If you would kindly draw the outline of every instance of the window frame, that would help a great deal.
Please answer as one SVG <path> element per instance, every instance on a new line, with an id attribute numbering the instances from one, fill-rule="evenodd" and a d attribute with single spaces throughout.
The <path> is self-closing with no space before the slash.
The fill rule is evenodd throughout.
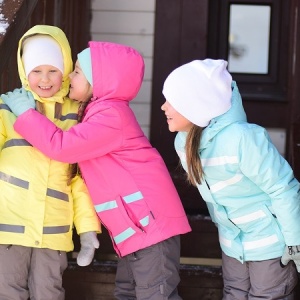
<path id="1" fill-rule="evenodd" d="M 240 90 L 243 94 L 244 99 L 282 101 L 286 101 L 287 81 L 287 64 L 283 61 L 288 59 L 283 57 L 282 53 L 286 53 L 287 39 L 283 34 L 287 22 L 286 17 L 287 15 L 286 10 L 288 7 L 288 0 L 238 0 L 211 0 L 209 10 L 209 21 L 208 54 L 213 58 L 220 58 L 228 60 L 229 48 L 229 44 L 228 40 L 229 32 L 230 5 L 234 4 L 247 5 L 267 5 L 271 7 L 269 50 L 268 74 L 239 73 L 231 72 L 233 79 L 239 83 Z"/>

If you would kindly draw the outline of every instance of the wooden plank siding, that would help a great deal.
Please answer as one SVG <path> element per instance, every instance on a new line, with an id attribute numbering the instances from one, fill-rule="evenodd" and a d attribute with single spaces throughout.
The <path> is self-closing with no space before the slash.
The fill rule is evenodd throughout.
<path id="1" fill-rule="evenodd" d="M 92 16 L 91 27 L 91 38 L 94 40 L 99 40 L 125 44 L 138 50 L 143 56 L 145 63 L 145 75 L 141 89 L 136 98 L 130 104 L 146 136 L 149 137 L 150 133 L 150 120 L 151 100 L 152 78 L 153 50 L 155 10 L 155 0 L 92 0 L 91 5 L 91 12 Z"/>

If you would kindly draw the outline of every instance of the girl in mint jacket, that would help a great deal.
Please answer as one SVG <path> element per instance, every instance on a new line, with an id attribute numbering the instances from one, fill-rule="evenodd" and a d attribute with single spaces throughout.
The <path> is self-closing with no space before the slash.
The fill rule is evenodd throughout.
<path id="1" fill-rule="evenodd" d="M 98 215 L 110 234 L 114 248 L 120 258 L 117 269 L 115 299 L 151 299 L 156 300 L 181 299 L 177 292 L 177 286 L 179 282 L 180 235 L 191 231 L 188 220 L 177 192 L 162 158 L 157 150 L 153 148 L 143 133 L 129 104 L 136 96 L 140 89 L 144 74 L 144 62 L 142 57 L 134 48 L 107 42 L 90 42 L 89 47 L 80 53 L 74 71 L 70 74 L 71 83 L 69 97 L 81 102 L 82 122 L 65 131 L 60 129 L 34 109 L 34 103 L 30 100 L 30 96 L 22 91 L 3 99 L 9 102 L 8 98 L 13 98 L 13 103 L 20 102 L 24 105 L 19 112 L 20 105 L 16 105 L 17 111 L 13 110 L 17 115 L 23 114 L 15 122 L 15 129 L 31 143 L 51 158 L 71 163 L 78 162 Z M 32 103 L 24 109 L 27 100 Z"/>
<path id="2" fill-rule="evenodd" d="M 163 91 L 166 101 L 162 106 L 167 118 L 169 131 L 178 131 L 175 140 L 175 147 L 183 167 L 186 171 L 190 182 L 197 187 L 201 195 L 206 202 L 211 216 L 218 228 L 220 245 L 223 255 L 224 299 L 293 299 L 293 290 L 298 280 L 294 262 L 288 262 L 293 259 L 300 273 L 300 206 L 299 183 L 295 178 L 290 166 L 273 145 L 265 129 L 257 125 L 248 123 L 237 86 L 226 69 L 227 61 L 207 59 L 193 61 L 174 70 L 165 80 Z"/>

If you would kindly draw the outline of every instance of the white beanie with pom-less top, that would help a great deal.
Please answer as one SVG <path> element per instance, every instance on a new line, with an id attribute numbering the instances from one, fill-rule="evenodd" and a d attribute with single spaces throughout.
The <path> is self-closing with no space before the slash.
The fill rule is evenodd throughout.
<path id="1" fill-rule="evenodd" d="M 22 59 L 26 76 L 35 68 L 41 65 L 50 65 L 55 67 L 60 70 L 63 75 L 64 73 L 64 61 L 62 52 L 61 48 L 59 44 L 55 39 L 50 36 L 41 34 L 37 34 L 24 39 L 22 47 Z"/>
<path id="2" fill-rule="evenodd" d="M 189 63 L 182 65 L 171 72 L 165 81 L 162 92 L 165 98 L 173 107 L 177 111 L 187 119 L 193 123 L 201 127 L 206 127 L 212 118 L 216 117 L 223 114 L 229 110 L 231 106 L 231 100 L 232 90 L 231 88 L 232 78 L 226 68 L 227 66 L 227 62 L 223 60 L 206 59 L 204 60 L 195 60 Z"/>

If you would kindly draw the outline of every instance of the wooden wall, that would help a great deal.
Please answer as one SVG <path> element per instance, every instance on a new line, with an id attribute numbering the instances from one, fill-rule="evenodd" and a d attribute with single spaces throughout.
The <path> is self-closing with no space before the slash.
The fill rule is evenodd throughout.
<path id="1" fill-rule="evenodd" d="M 92 0 L 91 5 L 91 13 L 92 17 L 91 28 L 91 38 L 94 40 L 101 40 L 124 44 L 131 46 L 138 50 L 143 56 L 145 63 L 145 75 L 141 89 L 135 100 L 130 104 L 135 113 L 139 123 L 144 131 L 145 135 L 149 137 L 150 127 L 151 94 L 152 82 L 153 47 L 154 35 L 155 5 L 155 0 Z"/>

